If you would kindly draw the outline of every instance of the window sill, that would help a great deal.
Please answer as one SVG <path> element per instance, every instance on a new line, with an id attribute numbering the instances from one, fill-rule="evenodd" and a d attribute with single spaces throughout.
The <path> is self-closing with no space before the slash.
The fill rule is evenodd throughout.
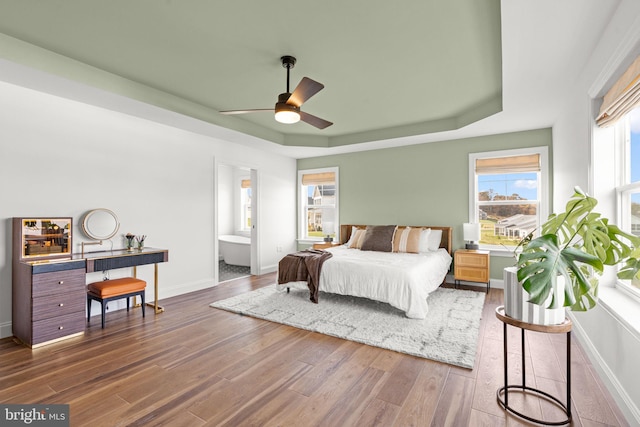
<path id="1" fill-rule="evenodd" d="M 640 302 L 632 298 L 625 292 L 614 287 L 609 287 L 601 286 L 599 290 L 599 304 L 613 316 L 621 322 L 636 338 L 640 339 Z"/>
<path id="2" fill-rule="evenodd" d="M 491 256 L 513 258 L 514 260 L 517 259 L 517 254 L 514 254 L 514 251 L 510 249 L 506 249 L 501 247 L 491 246 L 485 247 L 481 246 L 479 250 L 484 250 L 489 251 Z"/>
<path id="3" fill-rule="evenodd" d="M 324 240 L 320 238 L 321 239 L 297 239 L 297 243 L 300 244 L 306 244 L 311 245 L 315 243 L 323 243 L 324 241 Z"/>

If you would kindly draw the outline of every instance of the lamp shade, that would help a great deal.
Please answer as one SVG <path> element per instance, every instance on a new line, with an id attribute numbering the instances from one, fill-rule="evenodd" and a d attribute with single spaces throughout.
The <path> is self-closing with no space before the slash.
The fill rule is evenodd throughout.
<path id="1" fill-rule="evenodd" d="M 478 242 L 481 237 L 481 225 L 478 223 L 463 223 L 463 237 L 465 241 L 474 242 Z"/>

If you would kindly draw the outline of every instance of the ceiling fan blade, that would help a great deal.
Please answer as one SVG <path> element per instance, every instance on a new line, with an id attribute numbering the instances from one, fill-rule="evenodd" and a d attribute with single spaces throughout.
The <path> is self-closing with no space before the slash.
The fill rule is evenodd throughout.
<path id="1" fill-rule="evenodd" d="M 300 116 L 301 120 L 319 129 L 323 129 L 332 125 L 333 123 L 310 114 L 300 111 Z"/>
<path id="2" fill-rule="evenodd" d="M 255 112 L 268 111 L 273 112 L 274 110 L 273 108 L 270 108 L 266 109 L 255 109 L 237 110 L 233 110 L 219 111 L 220 114 L 227 115 L 233 115 L 250 113 Z"/>
<path id="3" fill-rule="evenodd" d="M 306 101 L 318 92 L 324 88 L 324 85 L 309 78 L 303 76 L 303 78 L 293 92 L 287 101 L 287 103 L 299 107 Z"/>

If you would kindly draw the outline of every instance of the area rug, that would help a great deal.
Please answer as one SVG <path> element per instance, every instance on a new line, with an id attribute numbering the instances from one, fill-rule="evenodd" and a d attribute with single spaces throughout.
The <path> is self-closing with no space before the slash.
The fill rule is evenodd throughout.
<path id="1" fill-rule="evenodd" d="M 284 324 L 361 343 L 467 368 L 473 368 L 476 353 L 479 328 L 485 294 L 480 292 L 443 288 L 439 288 L 428 297 L 429 311 L 427 317 L 423 320 L 407 318 L 403 312 L 387 304 L 362 298 L 321 293 L 318 304 L 309 302 L 309 290 L 292 288 L 290 294 L 273 285 L 209 304 L 210 306 L 249 316 Z"/>

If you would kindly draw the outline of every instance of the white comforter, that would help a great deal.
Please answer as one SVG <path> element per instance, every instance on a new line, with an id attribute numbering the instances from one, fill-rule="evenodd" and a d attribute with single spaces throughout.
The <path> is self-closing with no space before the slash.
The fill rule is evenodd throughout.
<path id="1" fill-rule="evenodd" d="M 365 251 L 340 246 L 328 249 L 334 256 L 325 261 L 321 270 L 319 290 L 325 292 L 362 297 L 387 303 L 405 312 L 408 318 L 424 319 L 428 311 L 427 299 L 429 294 L 440 286 L 448 272 L 452 259 L 445 249 L 423 254 L 397 253 Z M 322 304 L 322 297 L 318 303 Z"/>

